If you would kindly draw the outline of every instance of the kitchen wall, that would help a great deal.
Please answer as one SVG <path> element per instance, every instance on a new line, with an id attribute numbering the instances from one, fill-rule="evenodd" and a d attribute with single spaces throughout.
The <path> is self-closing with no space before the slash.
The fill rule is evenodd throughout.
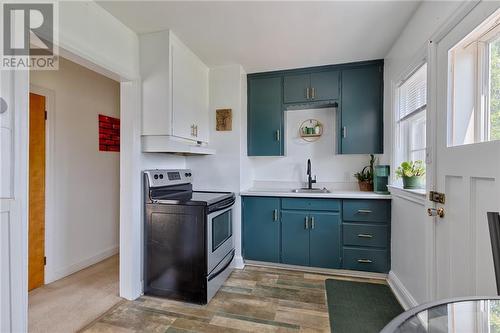
<path id="1" fill-rule="evenodd" d="M 240 65 L 231 65 L 210 69 L 209 113 L 210 141 L 210 147 L 216 149 L 216 154 L 209 156 L 190 156 L 186 158 L 186 166 L 194 171 L 193 183 L 194 189 L 201 190 L 229 191 L 238 193 L 240 189 L 240 171 L 242 151 L 243 129 L 242 122 L 246 120 L 246 104 L 244 104 L 246 93 L 246 75 Z M 236 264 L 242 267 L 241 246 L 241 227 L 240 198 L 238 197 L 235 205 L 234 224 L 234 235 L 236 250 Z M 232 131 L 216 131 L 216 109 L 232 109 Z"/>
<path id="2" fill-rule="evenodd" d="M 432 299 L 431 271 L 432 261 L 428 251 L 432 245 L 432 225 L 425 215 L 425 195 L 416 196 L 402 191 L 397 191 L 398 195 L 393 199 L 392 208 L 392 241 L 391 250 L 392 260 L 389 281 L 402 303 L 408 306 L 412 306 Z M 385 58 L 384 85 L 384 104 L 385 142 L 391 142 L 392 136 L 393 90 L 394 85 L 421 63 L 426 56 L 428 40 L 441 29 L 460 7 L 463 3 L 457 2 L 422 2 L 405 28 Z M 390 154 L 392 146 L 386 144 L 385 148 L 386 154 Z"/>
<path id="3" fill-rule="evenodd" d="M 50 282 L 70 274 L 118 252 L 119 232 L 119 199 L 120 191 L 119 176 L 120 172 L 119 153 L 99 151 L 98 140 L 98 114 L 120 118 L 120 84 L 112 80 L 65 59 L 60 57 L 59 71 L 34 71 L 30 73 L 32 85 L 51 90 L 54 97 L 53 108 L 49 109 L 48 132 L 49 137 L 47 154 L 48 166 L 48 177 L 46 202 L 48 217 L 46 224 L 46 244 L 47 266 L 46 282 Z"/>
<path id="4" fill-rule="evenodd" d="M 336 108 L 325 108 L 321 109 L 285 111 L 285 157 L 251 157 L 250 160 L 255 186 L 298 186 L 293 183 L 307 181 L 306 172 L 307 158 L 311 159 L 313 175 L 317 176 L 318 183 L 336 183 L 324 185 L 345 189 L 356 188 L 357 184 L 353 174 L 369 164 L 370 155 L 339 155 L 335 153 L 337 146 Z M 306 142 L 299 135 L 299 126 L 308 119 L 316 119 L 324 125 L 323 135 L 316 142 Z"/>

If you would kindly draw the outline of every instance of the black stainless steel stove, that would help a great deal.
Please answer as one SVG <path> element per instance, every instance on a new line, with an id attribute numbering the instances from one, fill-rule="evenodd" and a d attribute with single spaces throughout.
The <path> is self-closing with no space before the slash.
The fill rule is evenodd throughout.
<path id="1" fill-rule="evenodd" d="M 234 258 L 233 224 L 233 207 L 235 200 L 235 193 L 192 191 L 192 174 L 190 170 L 146 170 L 144 174 L 145 203 L 144 262 L 144 294 L 160 296 L 202 304 L 208 303 L 233 270 L 231 265 Z"/>

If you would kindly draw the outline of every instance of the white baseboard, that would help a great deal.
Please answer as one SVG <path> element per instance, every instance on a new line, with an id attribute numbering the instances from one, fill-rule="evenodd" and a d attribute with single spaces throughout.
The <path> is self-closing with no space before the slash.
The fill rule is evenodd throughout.
<path id="1" fill-rule="evenodd" d="M 283 269 L 301 271 L 301 272 L 316 273 L 349 277 L 363 278 L 385 280 L 387 279 L 387 274 L 381 273 L 366 272 L 362 271 L 358 271 L 339 269 L 333 269 L 321 268 L 306 266 L 292 265 L 286 264 L 265 262 L 249 260 L 245 260 L 244 264 L 252 266 L 256 266 L 274 268 L 279 268 Z"/>
<path id="2" fill-rule="evenodd" d="M 388 276 L 387 281 L 391 289 L 395 295 L 397 299 L 405 311 L 418 305 L 417 301 L 414 298 L 408 290 L 394 272 L 390 271 Z"/>
<path id="3" fill-rule="evenodd" d="M 108 258 L 118 253 L 120 248 L 117 246 L 103 251 L 93 256 L 58 270 L 54 272 L 50 272 L 47 266 L 46 270 L 45 283 L 46 284 L 50 283 L 65 277 L 83 269 L 95 264 Z M 48 262 L 51 258 L 47 258 Z"/>
<path id="4" fill-rule="evenodd" d="M 242 256 L 235 256 L 234 261 L 234 268 L 239 269 L 243 269 L 245 266 L 244 260 L 243 260 Z"/>

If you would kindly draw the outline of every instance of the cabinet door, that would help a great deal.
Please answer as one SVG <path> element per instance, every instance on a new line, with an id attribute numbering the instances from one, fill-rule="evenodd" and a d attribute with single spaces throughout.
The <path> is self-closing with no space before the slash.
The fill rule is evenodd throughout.
<path id="1" fill-rule="evenodd" d="M 256 197 L 243 197 L 243 236 L 244 258 L 250 260 L 273 262 L 279 262 L 280 228 L 279 216 L 280 202 L 280 198 Z"/>
<path id="2" fill-rule="evenodd" d="M 199 141 L 208 142 L 208 68 L 186 49 L 176 45 L 171 45 L 172 67 L 172 132 L 174 136 L 195 141 Z"/>
<path id="3" fill-rule="evenodd" d="M 248 80 L 248 156 L 279 156 L 283 155 L 283 115 L 281 99 L 282 89 L 282 77 L 271 77 L 267 78 L 252 78 Z"/>
<path id="4" fill-rule="evenodd" d="M 341 110 L 340 153 L 345 154 L 360 154 L 383 153 L 383 122 L 382 99 L 383 73 L 382 65 L 368 66 L 342 71 L 342 89 Z"/>
<path id="5" fill-rule="evenodd" d="M 329 213 L 315 212 L 310 214 L 311 223 L 310 232 L 310 265 L 315 267 L 330 268 L 340 268 L 340 252 L 341 248 L 340 229 L 340 217 L 338 213 Z"/>
<path id="6" fill-rule="evenodd" d="M 328 71 L 326 72 L 319 72 L 311 74 L 311 99 L 315 101 L 337 100 L 339 97 L 339 71 Z"/>
<path id="7" fill-rule="evenodd" d="M 296 265 L 309 266 L 309 229 L 306 223 L 306 219 L 308 219 L 308 211 L 298 211 L 294 212 L 284 211 L 282 213 L 282 263 Z"/>
<path id="8" fill-rule="evenodd" d="M 295 75 L 285 76 L 284 79 L 283 89 L 284 103 L 297 103 L 308 102 L 309 100 L 307 93 L 307 89 L 310 88 L 310 74 L 303 74 L 301 75 Z"/>

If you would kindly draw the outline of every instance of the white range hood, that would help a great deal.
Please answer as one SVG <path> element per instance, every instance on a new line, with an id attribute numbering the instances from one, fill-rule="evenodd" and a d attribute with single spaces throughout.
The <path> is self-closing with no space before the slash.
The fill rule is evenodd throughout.
<path id="1" fill-rule="evenodd" d="M 212 149 L 205 145 L 200 145 L 193 142 L 191 143 L 184 140 L 180 139 L 167 135 L 144 135 L 141 137 L 142 145 L 142 151 L 145 152 L 166 153 L 170 153 L 186 155 L 210 155 L 215 154 L 216 150 Z"/>

